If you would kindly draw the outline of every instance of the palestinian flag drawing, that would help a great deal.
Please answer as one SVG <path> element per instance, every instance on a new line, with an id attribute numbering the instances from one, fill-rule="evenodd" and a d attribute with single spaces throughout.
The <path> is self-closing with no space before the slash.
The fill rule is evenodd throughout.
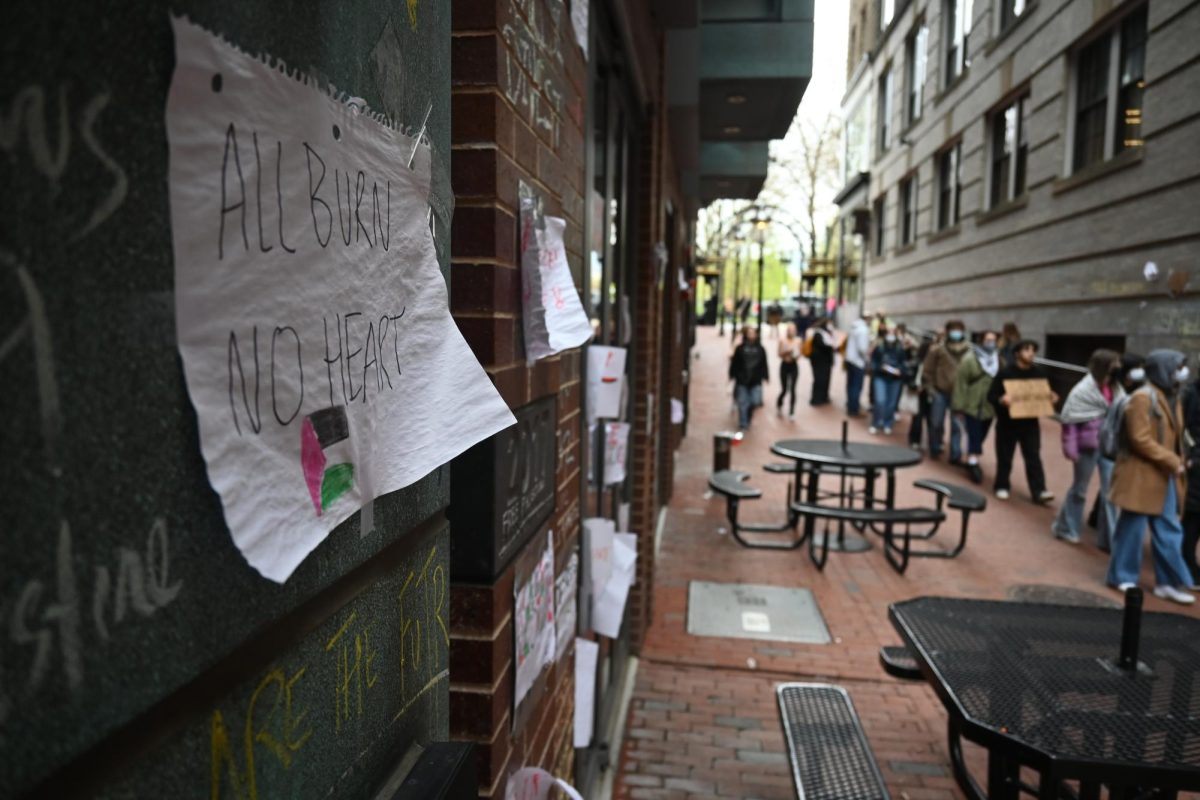
<path id="1" fill-rule="evenodd" d="M 301 428 L 301 461 L 305 478 L 316 513 L 319 516 L 341 497 L 354 487 L 354 466 L 347 453 L 349 440 L 348 421 L 344 406 L 336 406 L 317 411 L 304 418 Z"/>

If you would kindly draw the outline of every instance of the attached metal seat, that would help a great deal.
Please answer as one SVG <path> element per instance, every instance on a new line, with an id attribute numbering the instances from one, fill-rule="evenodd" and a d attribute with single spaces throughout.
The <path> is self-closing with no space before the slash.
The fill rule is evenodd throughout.
<path id="1" fill-rule="evenodd" d="M 946 518 L 942 510 L 926 508 L 863 508 L 844 506 L 834 507 L 793 502 L 790 507 L 795 515 L 843 522 L 866 527 L 883 536 L 885 557 L 896 571 L 903 574 L 907 567 L 911 552 L 910 543 L 912 537 L 928 538 Z M 810 558 L 819 569 L 823 569 L 828 555 L 829 536 L 825 536 L 818 542 L 815 538 L 810 544 Z M 929 530 L 912 533 L 912 525 L 929 525 Z M 898 535 L 901 543 L 895 543 Z"/>
<path id="2" fill-rule="evenodd" d="M 802 540 L 791 540 L 779 542 L 748 541 L 741 536 L 741 532 L 764 533 L 780 533 L 794 528 L 794 520 L 790 514 L 788 520 L 783 523 L 742 523 L 738 521 L 739 503 L 743 500 L 757 500 L 763 495 L 761 490 L 746 483 L 749 473 L 733 470 L 723 470 L 710 475 L 709 484 L 711 490 L 726 497 L 727 515 L 731 528 L 731 532 L 737 542 L 743 546 L 759 549 L 792 550 L 800 546 Z"/>
<path id="3" fill-rule="evenodd" d="M 906 680 L 923 680 L 923 676 L 920 671 L 915 658 L 907 647 L 903 645 L 881 646 L 879 653 L 879 658 L 881 665 L 885 672 L 894 677 Z"/>
<path id="4" fill-rule="evenodd" d="M 890 796 L 848 693 L 841 686 L 809 683 L 787 683 L 777 686 L 777 698 L 797 795 L 805 800 L 890 800 Z"/>

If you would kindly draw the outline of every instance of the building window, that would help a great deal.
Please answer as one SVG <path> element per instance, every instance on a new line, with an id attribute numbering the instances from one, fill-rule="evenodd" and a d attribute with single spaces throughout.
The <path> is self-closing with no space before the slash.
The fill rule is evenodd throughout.
<path id="1" fill-rule="evenodd" d="M 1027 4 L 1026 0 L 999 0 L 1000 12 L 999 16 L 1000 28 L 1002 32 L 1006 30 L 1021 17 L 1027 8 Z"/>
<path id="2" fill-rule="evenodd" d="M 917 207 L 917 173 L 913 174 L 902 180 L 899 185 L 900 205 L 900 217 L 899 221 L 900 233 L 900 242 L 901 246 L 912 244 L 916 237 Z"/>
<path id="3" fill-rule="evenodd" d="M 943 230 L 958 223 L 960 212 L 961 182 L 961 150 L 962 146 L 960 141 L 942 151 L 937 157 L 938 200 L 937 205 L 937 229 Z"/>
<path id="4" fill-rule="evenodd" d="M 1075 60 L 1072 172 L 1109 158 L 1124 150 L 1142 147 L 1142 105 L 1144 90 L 1144 67 L 1147 35 L 1146 26 L 1146 9 L 1144 5 L 1080 51 Z"/>
<path id="5" fill-rule="evenodd" d="M 943 85 L 948 86 L 962 74 L 968 64 L 967 44 L 972 20 L 972 0 L 944 0 L 944 10 L 943 17 L 945 21 L 944 41 L 945 45 L 945 76 Z"/>
<path id="6" fill-rule="evenodd" d="M 881 154 L 889 149 L 891 141 L 892 93 L 892 72 L 890 65 L 883 70 L 878 83 L 878 93 L 879 127 L 878 149 Z"/>
<path id="7" fill-rule="evenodd" d="M 873 208 L 873 224 L 874 252 L 876 256 L 883 256 L 885 248 L 885 234 L 886 194 L 880 196 L 875 200 Z"/>
<path id="8" fill-rule="evenodd" d="M 878 10 L 879 30 L 882 31 L 886 29 L 893 19 L 895 10 L 895 0 L 876 0 L 876 6 Z"/>
<path id="9" fill-rule="evenodd" d="M 909 37 L 906 44 L 907 82 L 907 98 L 906 119 L 910 125 L 922 115 L 923 91 L 926 78 L 928 31 L 927 26 L 922 22 L 919 26 Z"/>
<path id="10" fill-rule="evenodd" d="M 1026 163 L 1028 148 L 1025 116 L 1029 97 L 1027 93 L 993 114 L 990 123 L 991 138 L 990 207 L 995 207 L 1021 196 L 1025 192 Z"/>

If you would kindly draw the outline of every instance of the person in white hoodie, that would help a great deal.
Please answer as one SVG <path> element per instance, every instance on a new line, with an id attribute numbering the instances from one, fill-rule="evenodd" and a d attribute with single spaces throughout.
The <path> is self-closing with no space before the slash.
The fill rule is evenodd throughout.
<path id="1" fill-rule="evenodd" d="M 872 315 L 864 310 L 859 319 L 854 321 L 849 332 L 846 344 L 844 360 L 846 370 L 847 412 L 849 416 L 856 417 L 861 415 L 860 401 L 871 343 L 871 335 L 869 321 Z"/>

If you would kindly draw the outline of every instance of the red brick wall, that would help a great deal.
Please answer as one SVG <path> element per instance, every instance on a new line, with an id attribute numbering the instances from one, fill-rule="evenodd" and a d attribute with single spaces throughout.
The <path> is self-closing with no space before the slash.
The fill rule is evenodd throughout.
<path id="1" fill-rule="evenodd" d="M 542 195 L 547 214 L 566 218 L 566 246 L 574 273 L 581 274 L 584 165 L 583 109 L 587 86 L 586 65 L 574 39 L 564 4 L 537 0 L 455 0 L 453 8 L 452 71 L 452 183 L 456 198 L 451 247 L 451 309 L 462 333 L 510 407 L 516 408 L 547 395 L 557 394 L 558 433 L 557 494 L 555 511 L 546 526 L 554 531 L 557 572 L 578 546 L 580 523 L 580 371 L 578 350 L 526 366 L 522 341 L 519 265 L 517 261 L 518 180 L 523 180 Z M 525 581 L 545 542 L 544 530 L 537 533 L 494 585 L 451 584 L 450 714 L 452 738 L 477 742 L 481 750 L 479 784 L 481 797 L 503 797 L 507 774 L 523 766 L 540 766 L 570 780 L 573 765 L 573 650 L 541 676 L 513 722 L 513 585 Z"/>

